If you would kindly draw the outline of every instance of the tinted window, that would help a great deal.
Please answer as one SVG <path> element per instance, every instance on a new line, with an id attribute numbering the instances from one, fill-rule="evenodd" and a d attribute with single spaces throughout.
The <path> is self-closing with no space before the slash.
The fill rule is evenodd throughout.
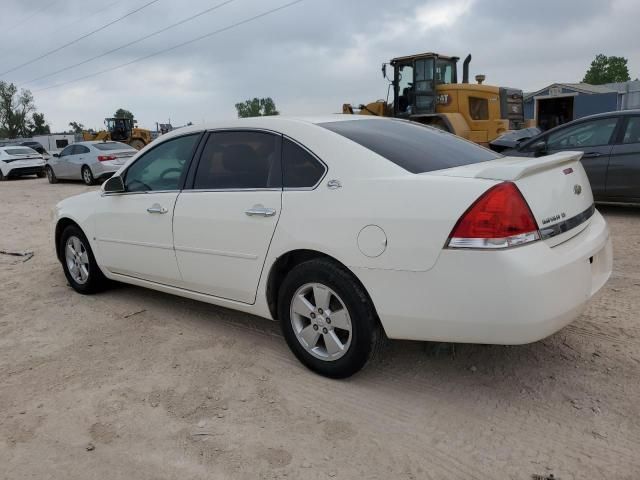
<path id="1" fill-rule="evenodd" d="M 122 149 L 134 150 L 132 146 L 119 142 L 105 142 L 101 143 L 93 144 L 96 149 L 103 151 L 116 150 L 124 150 Z"/>
<path id="2" fill-rule="evenodd" d="M 76 145 L 73 153 L 76 154 L 84 154 L 89 152 L 90 151 L 89 148 L 83 145 Z"/>
<path id="3" fill-rule="evenodd" d="M 282 161 L 283 175 L 283 184 L 285 188 L 298 188 L 311 187 L 315 186 L 325 173 L 325 167 L 307 151 L 295 143 L 285 138 L 283 141 Z"/>
<path id="4" fill-rule="evenodd" d="M 215 132 L 210 135 L 199 162 L 194 184 L 194 189 L 235 189 L 280 187 L 281 183 L 279 141 L 280 137 L 269 133 L 241 131 L 242 132 Z"/>
<path id="5" fill-rule="evenodd" d="M 70 145 L 63 149 L 61 153 L 60 152 L 60 157 L 65 156 L 71 155 L 72 153 L 73 145 Z"/>
<path id="6" fill-rule="evenodd" d="M 12 155 L 37 155 L 36 151 L 32 149 L 27 147 L 22 147 L 24 148 L 15 148 L 7 149 L 5 150 L 7 154 Z"/>
<path id="7" fill-rule="evenodd" d="M 181 188 L 181 180 L 199 137 L 199 133 L 173 139 L 163 142 L 137 159 L 127 170 L 125 178 L 125 185 L 126 191 L 146 191 L 177 190 Z"/>
<path id="8" fill-rule="evenodd" d="M 473 120 L 489 120 L 488 103 L 488 99 L 484 98 L 474 97 L 469 97 L 469 107 L 470 115 Z"/>
<path id="9" fill-rule="evenodd" d="M 549 134 L 547 138 L 547 147 L 550 149 L 579 148 L 595 146 L 608 144 L 615 128 L 617 122 L 617 118 L 607 118 L 584 122 L 579 124 L 570 126 Z"/>
<path id="10" fill-rule="evenodd" d="M 623 138 L 623 143 L 627 144 L 634 143 L 640 143 L 640 117 L 632 116 L 634 117 L 628 117 L 627 124 Z"/>
<path id="11" fill-rule="evenodd" d="M 412 173 L 421 173 L 487 161 L 503 157 L 492 151 L 448 133 L 413 122 L 398 120 L 370 120 L 354 120 L 323 123 L 319 125 L 343 136 L 371 150 Z"/>

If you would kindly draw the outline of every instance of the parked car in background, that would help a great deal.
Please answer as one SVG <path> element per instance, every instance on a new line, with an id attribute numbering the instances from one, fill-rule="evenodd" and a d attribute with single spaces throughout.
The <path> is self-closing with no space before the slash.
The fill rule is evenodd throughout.
<path id="1" fill-rule="evenodd" d="M 514 150 L 506 150 L 503 154 L 515 156 L 538 157 L 564 151 L 583 151 L 581 162 L 588 176 L 595 200 L 599 202 L 626 203 L 640 204 L 640 109 L 605 113 L 585 117 L 559 126 L 521 143 Z"/>
<path id="2" fill-rule="evenodd" d="M 537 127 L 530 127 L 517 130 L 512 130 L 507 132 L 488 143 L 491 149 L 497 152 L 502 152 L 508 149 L 513 149 L 526 140 L 538 135 L 541 133 L 541 129 Z"/>
<path id="3" fill-rule="evenodd" d="M 72 144 L 66 147 L 59 153 L 55 153 L 48 161 L 46 167 L 46 174 L 50 183 L 56 183 L 58 179 L 81 180 L 88 185 L 92 185 L 98 181 L 108 178 L 133 156 L 137 153 L 136 149 L 126 144 L 113 141 L 86 141 Z"/>
<path id="4" fill-rule="evenodd" d="M 5 146 L 0 148 L 0 180 L 16 177 L 30 175 L 35 175 L 39 177 L 44 177 L 45 173 L 44 171 L 45 163 L 43 156 L 36 151 L 28 147 L 20 146 Z"/>
<path id="5" fill-rule="evenodd" d="M 36 151 L 43 156 L 44 159 L 46 160 L 51 156 L 40 142 L 32 141 L 24 141 L 19 144 L 22 146 L 26 146 Z"/>
<path id="6" fill-rule="evenodd" d="M 387 334 L 389 338 L 478 343 L 516 344 L 532 342 L 550 335 L 572 321 L 607 280 L 613 264 L 608 225 L 594 207 L 588 180 L 575 152 L 560 153 L 539 159 L 508 158 L 435 128 L 403 120 L 362 116 L 337 115 L 303 119 L 260 117 L 182 128 L 159 138 L 104 183 L 102 189 L 62 200 L 54 211 L 56 253 L 71 286 L 82 294 L 94 293 L 104 286 L 106 278 L 196 299 L 280 321 L 285 338 L 293 353 L 310 369 L 331 377 L 347 377 L 362 368 Z"/>

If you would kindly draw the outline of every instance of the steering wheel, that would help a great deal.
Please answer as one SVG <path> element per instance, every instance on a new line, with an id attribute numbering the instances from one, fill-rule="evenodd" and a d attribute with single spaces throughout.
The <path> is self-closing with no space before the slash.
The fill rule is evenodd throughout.
<path id="1" fill-rule="evenodd" d="M 176 172 L 180 174 L 182 173 L 182 169 L 180 168 L 170 168 L 162 172 L 161 176 L 160 174 L 160 179 L 164 180 L 166 175 L 170 173 Z"/>

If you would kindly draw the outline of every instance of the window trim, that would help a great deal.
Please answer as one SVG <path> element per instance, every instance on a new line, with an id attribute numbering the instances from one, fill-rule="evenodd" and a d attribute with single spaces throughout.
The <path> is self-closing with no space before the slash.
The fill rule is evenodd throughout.
<path id="1" fill-rule="evenodd" d="M 283 180 L 282 185 L 283 183 L 282 191 L 312 191 L 316 189 L 322 182 L 327 175 L 329 170 L 328 166 L 323 160 L 307 147 L 296 140 L 284 134 L 282 134 L 284 144 L 284 139 L 288 140 L 300 147 L 308 153 L 324 167 L 324 171 L 317 182 L 311 187 L 285 187 L 284 182 L 284 163 L 283 158 L 284 148 L 281 148 L 281 160 Z"/>
<path id="2" fill-rule="evenodd" d="M 127 165 L 127 168 L 119 175 L 122 179 L 124 184 L 129 169 L 142 158 L 143 158 L 150 152 L 167 142 L 178 139 L 183 137 L 195 135 L 199 136 L 192 151 L 191 156 L 188 160 L 188 164 L 186 167 L 187 174 L 178 189 L 164 190 L 139 191 L 135 192 L 126 192 L 128 191 L 114 193 L 102 192 L 102 196 L 119 196 L 145 194 L 166 193 L 182 192 L 185 188 L 185 181 L 189 174 L 191 166 L 194 161 L 194 156 L 200 146 L 205 130 L 186 133 L 174 136 L 159 143 L 148 150 L 144 154 L 137 157 L 131 164 Z"/>
<path id="3" fill-rule="evenodd" d="M 264 128 L 230 127 L 224 127 L 207 130 L 197 150 L 195 158 L 192 162 L 193 167 L 188 173 L 183 189 L 183 193 L 193 192 L 196 193 L 229 192 L 235 192 L 258 191 L 262 192 L 267 191 L 282 191 L 284 187 L 244 188 L 224 188 L 214 189 L 210 188 L 204 189 L 198 189 L 194 188 L 196 174 L 199 167 L 203 152 L 207 142 L 215 133 L 240 132 L 267 133 L 279 138 L 280 160 L 281 174 L 282 176 L 282 143 L 283 133 Z"/>

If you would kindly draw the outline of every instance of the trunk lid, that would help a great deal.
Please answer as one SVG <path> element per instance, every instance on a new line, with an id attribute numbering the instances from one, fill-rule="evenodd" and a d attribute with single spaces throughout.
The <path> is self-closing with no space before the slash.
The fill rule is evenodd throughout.
<path id="1" fill-rule="evenodd" d="M 594 211 L 594 201 L 589 181 L 580 161 L 583 152 L 561 152 L 552 155 L 535 158 L 506 157 L 486 162 L 478 163 L 429 173 L 433 175 L 438 175 L 485 179 L 499 181 L 509 181 L 515 183 L 525 198 L 535 218 L 543 238 L 551 247 L 567 240 L 586 228 Z"/>

